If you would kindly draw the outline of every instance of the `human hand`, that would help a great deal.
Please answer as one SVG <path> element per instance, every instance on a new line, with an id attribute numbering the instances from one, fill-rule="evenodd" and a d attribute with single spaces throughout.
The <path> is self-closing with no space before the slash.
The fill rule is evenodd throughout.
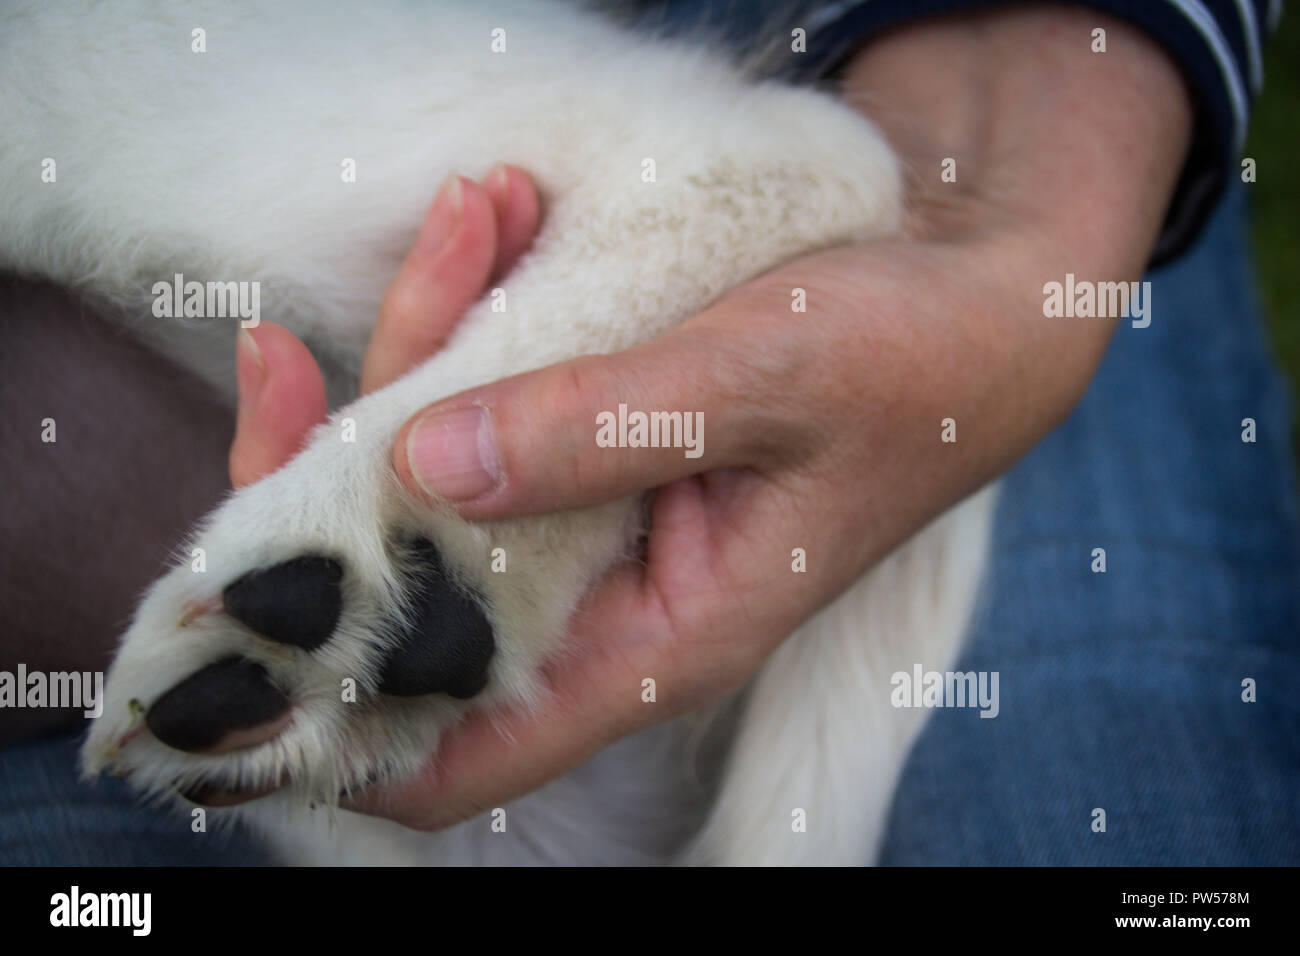
<path id="1" fill-rule="evenodd" d="M 1042 285 L 1071 272 L 1100 281 L 1140 276 L 1187 146 L 1190 112 L 1177 72 L 1139 32 L 1090 12 L 1029 8 L 927 21 L 874 42 L 851 63 L 845 94 L 878 122 L 912 174 L 910 216 L 900 238 L 829 250 L 792 262 L 754 280 L 658 340 L 617 355 L 582 358 L 452 396 L 413 418 L 394 446 L 394 466 L 409 490 L 452 500 L 462 517 L 481 520 L 585 506 L 656 487 L 646 563 L 617 570 L 589 596 L 572 624 L 573 653 L 549 676 L 551 706 L 542 714 L 479 715 L 448 735 L 428 771 L 411 782 L 359 794 L 348 805 L 424 829 L 447 825 L 525 792 L 572 767 L 616 737 L 710 702 L 744 683 L 785 636 L 924 523 L 1011 465 L 1074 406 L 1101 357 L 1114 321 L 1043 319 Z M 679 450 L 598 448 L 593 440 L 597 413 L 622 403 L 633 409 L 702 412 L 709 437 L 703 459 L 684 459 Z M 476 469 L 478 447 L 454 449 L 432 415 L 472 406 L 488 409 L 498 468 Z M 1099 59 L 1086 42 L 1096 24 L 1109 30 L 1111 51 Z M 654 676 L 659 696 L 653 707 L 628 690 Z M 809 313 L 791 317 L 791 289 L 805 288 Z M 807 574 L 791 574 L 790 555 L 797 546 L 808 554 Z M 940 182 L 941 160 L 957 159 L 958 182 Z M 939 441 L 944 418 L 957 421 L 958 442 Z"/>
<path id="2" fill-rule="evenodd" d="M 363 395 L 386 385 L 439 350 L 463 313 L 491 281 L 507 273 L 536 234 L 540 212 L 539 198 L 527 174 L 511 166 L 496 166 L 481 185 L 456 175 L 444 183 L 427 213 L 417 238 L 385 295 L 363 365 L 361 389 Z M 306 347 L 286 328 L 264 321 L 254 328 L 242 330 L 236 358 L 239 393 L 236 432 L 228 458 L 232 486 L 240 488 L 279 468 L 299 451 L 311 429 L 326 419 L 327 407 L 323 376 Z"/>

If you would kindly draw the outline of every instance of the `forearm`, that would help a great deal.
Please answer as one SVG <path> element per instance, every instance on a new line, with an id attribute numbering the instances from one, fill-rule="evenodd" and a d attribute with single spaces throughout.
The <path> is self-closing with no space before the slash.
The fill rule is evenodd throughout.
<path id="1" fill-rule="evenodd" d="M 877 123 L 902 157 L 909 174 L 912 205 L 908 231 L 920 237 L 963 238 L 995 228 L 1061 239 L 1056 253 L 1103 272 L 1140 270 L 1154 241 L 1183 162 L 1191 130 L 1191 105 L 1176 67 L 1150 38 L 1121 21 L 1087 10 L 1046 4 L 920 21 L 876 40 L 858 54 L 847 70 L 843 96 Z M 956 159 L 956 182 L 940 181 L 941 161 Z M 1092 30 L 1106 30 L 1107 52 L 1091 52 Z"/>

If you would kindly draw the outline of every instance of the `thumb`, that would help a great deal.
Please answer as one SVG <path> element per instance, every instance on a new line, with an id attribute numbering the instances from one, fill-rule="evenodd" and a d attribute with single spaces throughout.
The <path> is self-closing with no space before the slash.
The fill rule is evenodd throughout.
<path id="1" fill-rule="evenodd" d="M 423 499 L 453 503 L 463 516 L 476 519 L 555 511 L 599 504 L 706 470 L 745 464 L 763 428 L 762 390 L 752 363 L 731 361 L 698 334 L 673 334 L 644 346 L 611 355 L 582 357 L 465 392 L 424 409 L 406 423 L 395 442 L 394 465 L 405 486 Z"/>

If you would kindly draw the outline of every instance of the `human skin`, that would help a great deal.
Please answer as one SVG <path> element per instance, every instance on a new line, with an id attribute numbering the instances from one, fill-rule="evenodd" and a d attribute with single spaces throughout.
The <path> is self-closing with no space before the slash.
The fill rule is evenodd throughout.
<path id="1" fill-rule="evenodd" d="M 456 502 L 465 518 L 486 519 L 590 504 L 657 487 L 646 564 L 618 569 L 583 603 L 563 666 L 548 673 L 550 699 L 542 712 L 473 717 L 450 735 L 419 779 L 355 797 L 353 807 L 433 829 L 496 806 L 561 774 L 613 739 L 716 699 L 746 681 L 787 634 L 929 519 L 1007 468 L 1069 412 L 1095 371 L 1114 322 L 1043 318 L 1042 284 L 1071 273 L 1098 281 L 1137 279 L 1144 267 L 1187 148 L 1192 112 L 1177 69 L 1148 38 L 1118 21 L 1087 11 L 1034 6 L 923 21 L 874 40 L 855 56 L 847 72 L 843 96 L 879 125 L 909 169 L 909 212 L 900 238 L 834 249 L 786 264 L 747 284 L 657 341 L 614 356 L 590 357 L 499 382 L 437 403 L 437 411 L 480 404 L 489 409 L 502 470 L 487 491 Z M 452 227 L 429 225 L 386 297 L 362 385 L 374 389 L 432 354 L 489 280 L 507 269 L 536 229 L 537 200 L 523 172 L 508 168 L 479 185 L 456 179 L 461 204 Z M 309 353 L 287 331 L 265 323 L 241 341 L 239 424 L 229 463 L 236 484 L 254 480 L 291 458 L 326 406 Z M 623 401 L 633 408 L 702 410 L 708 429 L 707 455 L 698 461 L 658 450 L 595 448 L 594 415 Z M 436 475 L 417 480 L 410 462 L 451 464 L 441 490 L 464 493 L 476 479 L 471 460 L 402 433 L 394 448 L 394 467 L 415 495 L 440 483 Z M 809 314 L 790 323 L 790 289 L 807 289 Z M 809 553 L 808 574 L 789 575 L 788 554 L 797 545 Z M 640 680 L 648 674 L 658 681 L 658 702 L 650 708 L 640 700 Z M 941 419 L 957 420 L 957 443 L 939 442 Z M 1091 30 L 1107 29 L 1108 53 L 1091 53 Z M 946 156 L 957 161 L 957 183 L 939 180 Z"/>
<path id="2" fill-rule="evenodd" d="M 572 768 L 613 739 L 713 701 L 742 685 L 785 636 L 922 525 L 1008 468 L 1070 412 L 1094 374 L 1116 321 L 1044 319 L 1042 285 L 1070 273 L 1097 281 L 1134 280 L 1143 273 L 1188 147 L 1192 107 L 1177 69 L 1150 39 L 1119 21 L 1088 11 L 1036 6 L 925 20 L 875 40 L 852 58 L 843 97 L 878 124 L 908 169 L 908 214 L 899 238 L 832 249 L 785 264 L 739 288 L 660 339 L 616 355 L 581 358 L 453 396 L 414 416 L 395 442 L 394 467 L 412 494 L 449 498 L 466 519 L 490 519 L 590 505 L 656 487 L 646 562 L 617 569 L 588 597 L 572 625 L 573 653 L 547 675 L 550 694 L 541 712 L 478 715 L 450 734 L 419 778 L 357 795 L 347 805 L 419 828 L 436 829 L 501 804 Z M 669 450 L 596 448 L 593 438 L 595 415 L 622 402 L 633 408 L 700 410 L 710 431 L 707 456 L 693 461 Z M 426 271 L 424 296 L 393 288 L 374 347 L 397 372 L 432 352 L 416 347 L 405 362 L 387 339 L 399 328 L 424 328 L 426 342 L 441 342 L 457 317 L 447 305 L 473 296 L 438 294 L 440 283 L 456 281 L 455 256 L 469 254 L 454 241 Z M 486 408 L 496 450 L 484 469 L 474 454 L 450 445 L 437 413 Z M 231 461 L 240 462 L 260 425 L 245 417 Z M 790 289 L 807 289 L 808 315 L 791 324 Z M 659 701 L 648 708 L 638 694 L 643 676 L 655 676 Z M 807 574 L 787 573 L 792 546 L 809 554 Z M 940 422 L 957 421 L 958 442 L 940 442 Z M 1095 27 L 1107 30 L 1108 52 L 1090 50 Z M 956 159 L 956 183 L 940 180 L 941 162 Z M 264 447 L 263 469 L 283 459 Z"/>

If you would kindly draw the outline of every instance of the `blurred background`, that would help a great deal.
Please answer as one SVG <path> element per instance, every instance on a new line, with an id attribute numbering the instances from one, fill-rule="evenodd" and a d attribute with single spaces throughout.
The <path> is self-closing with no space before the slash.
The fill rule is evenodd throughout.
<path id="1" fill-rule="evenodd" d="M 1249 186 L 1260 282 L 1277 356 L 1292 385 L 1293 396 L 1300 395 L 1300 10 L 1290 6 L 1265 51 L 1265 85 L 1254 115 L 1244 155 L 1257 160 L 1257 182 Z M 1300 464 L 1300 414 L 1293 423 L 1292 444 L 1296 459 Z"/>

